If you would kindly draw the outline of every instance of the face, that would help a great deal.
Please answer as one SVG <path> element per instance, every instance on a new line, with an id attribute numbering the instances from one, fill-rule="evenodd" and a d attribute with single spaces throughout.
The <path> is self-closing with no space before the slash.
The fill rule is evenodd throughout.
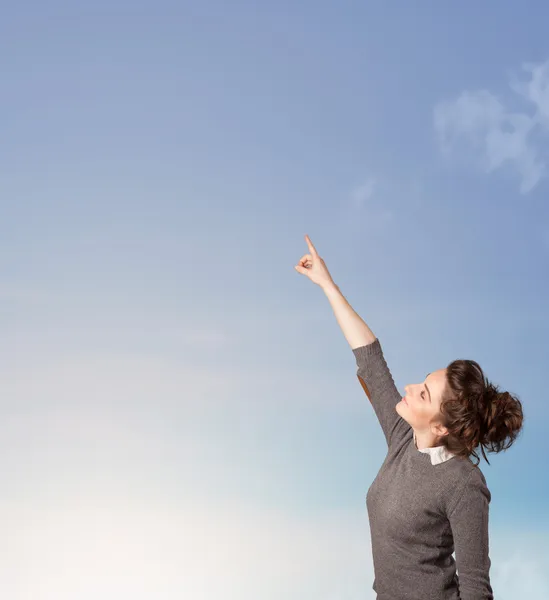
<path id="1" fill-rule="evenodd" d="M 406 385 L 404 389 L 406 394 L 401 401 L 396 406 L 397 413 L 410 424 L 414 430 L 425 433 L 430 432 L 438 436 L 442 436 L 446 433 L 446 429 L 441 425 L 441 415 L 440 411 L 442 395 L 446 384 L 446 369 L 441 369 L 428 374 L 423 382 L 415 384 Z"/>

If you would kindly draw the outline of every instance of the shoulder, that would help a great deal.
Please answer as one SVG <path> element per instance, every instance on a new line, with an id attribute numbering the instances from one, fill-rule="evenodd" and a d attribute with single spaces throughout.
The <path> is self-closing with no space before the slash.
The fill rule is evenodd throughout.
<path id="1" fill-rule="evenodd" d="M 476 465 L 471 465 L 464 479 L 463 487 L 464 491 L 473 491 L 478 490 L 484 492 L 489 492 L 487 484 L 485 477 L 480 468 Z"/>
<path id="2" fill-rule="evenodd" d="M 480 468 L 469 460 L 456 457 L 446 462 L 449 468 L 445 471 L 444 499 L 444 503 L 446 507 L 446 513 L 450 514 L 459 503 L 475 497 L 484 502 L 490 503 L 491 495 L 485 477 Z"/>
<path id="3" fill-rule="evenodd" d="M 479 467 L 469 462 L 468 468 L 463 468 L 460 480 L 454 488 L 452 493 L 448 499 L 447 506 L 447 514 L 451 514 L 457 506 L 471 503 L 476 505 L 480 502 L 483 505 L 487 506 L 491 500 L 491 494 L 484 475 Z"/>
<path id="4" fill-rule="evenodd" d="M 453 484 L 459 486 L 460 482 L 464 484 L 468 483 L 472 485 L 483 483 L 486 486 L 486 480 L 480 467 L 473 463 L 470 459 L 456 456 L 446 462 L 447 470 L 446 474 Z"/>

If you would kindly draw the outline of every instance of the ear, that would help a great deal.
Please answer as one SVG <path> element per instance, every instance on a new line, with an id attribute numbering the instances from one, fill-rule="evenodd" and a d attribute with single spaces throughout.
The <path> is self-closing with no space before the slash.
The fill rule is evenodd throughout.
<path id="1" fill-rule="evenodd" d="M 449 433 L 447 428 L 441 424 L 439 423 L 435 423 L 431 425 L 431 429 L 434 434 L 439 438 L 446 436 Z"/>

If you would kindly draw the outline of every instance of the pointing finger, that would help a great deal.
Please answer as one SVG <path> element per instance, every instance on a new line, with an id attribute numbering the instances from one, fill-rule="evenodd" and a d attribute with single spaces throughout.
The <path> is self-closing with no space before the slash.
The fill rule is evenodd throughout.
<path id="1" fill-rule="evenodd" d="M 318 256 L 318 254 L 308 235 L 305 235 L 305 239 L 309 247 L 310 252 L 315 256 Z"/>

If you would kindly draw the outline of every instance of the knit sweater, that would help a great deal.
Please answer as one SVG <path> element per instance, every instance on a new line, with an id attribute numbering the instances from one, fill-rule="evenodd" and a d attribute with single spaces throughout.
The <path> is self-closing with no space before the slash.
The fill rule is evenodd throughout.
<path id="1" fill-rule="evenodd" d="M 366 502 L 370 526 L 374 569 L 373 587 L 379 600 L 494 600 L 489 577 L 490 569 L 488 519 L 491 495 L 482 472 L 470 459 L 442 453 L 438 450 L 423 452 L 416 447 L 413 429 L 394 409 L 401 399 L 385 359 L 378 338 L 373 343 L 353 349 L 358 368 L 357 376 L 372 405 L 383 431 L 388 447 L 387 455 L 366 496 Z"/>

